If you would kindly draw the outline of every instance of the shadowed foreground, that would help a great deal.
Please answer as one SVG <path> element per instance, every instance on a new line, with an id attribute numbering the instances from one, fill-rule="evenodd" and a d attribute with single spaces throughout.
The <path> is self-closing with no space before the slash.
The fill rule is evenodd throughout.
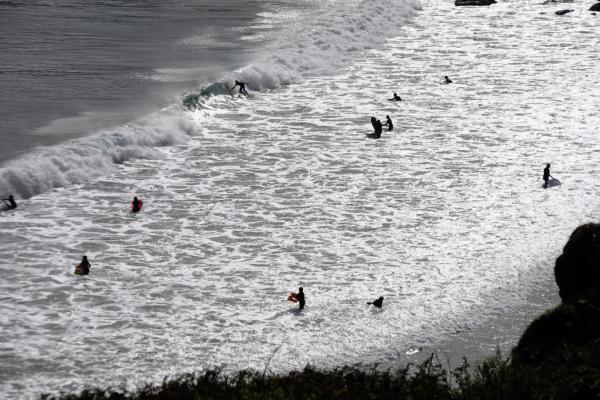
<path id="1" fill-rule="evenodd" d="M 135 392 L 130 393 L 115 389 L 102 389 L 87 390 L 79 394 L 66 394 L 58 396 L 41 396 L 46 399 L 79 400 L 98 399 L 273 399 L 406 399 L 417 400 L 446 399 L 483 400 L 539 399 L 600 400 L 600 224 L 587 224 L 579 227 L 574 231 L 556 263 L 555 274 L 563 303 L 531 323 L 509 358 L 498 354 L 475 366 L 470 366 L 465 359 L 461 367 L 449 371 L 435 354 L 421 364 L 393 371 L 382 371 L 374 367 L 355 366 L 322 371 L 311 367 L 284 375 L 266 375 L 251 371 L 243 371 L 234 376 L 229 376 L 216 371 L 182 375 L 165 381 L 160 385 L 148 385 Z"/>

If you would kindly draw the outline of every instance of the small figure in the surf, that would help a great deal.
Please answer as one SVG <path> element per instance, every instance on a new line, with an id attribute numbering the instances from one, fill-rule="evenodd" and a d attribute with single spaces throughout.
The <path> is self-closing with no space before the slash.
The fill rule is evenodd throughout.
<path id="1" fill-rule="evenodd" d="M 393 98 L 389 99 L 391 101 L 402 101 L 401 97 L 396 94 L 398 93 L 394 92 L 393 94 Z"/>
<path id="2" fill-rule="evenodd" d="M 444 82 L 445 84 L 449 84 L 452 83 L 452 80 L 447 76 L 444 77 Z"/>
<path id="3" fill-rule="evenodd" d="M 303 309 L 305 305 L 304 294 L 303 289 L 304 288 L 300 287 L 298 293 L 291 292 L 287 299 L 295 303 L 299 303 L 299 309 Z"/>
<path id="4" fill-rule="evenodd" d="M 143 201 L 142 200 L 137 198 L 138 197 L 134 197 L 132 202 L 131 205 L 131 209 L 133 213 L 136 213 L 140 211 L 142 207 L 143 203 Z"/>
<path id="5" fill-rule="evenodd" d="M 238 86 L 239 86 L 239 93 L 249 96 L 248 91 L 247 93 L 245 86 L 246 88 L 247 83 L 236 80 L 234 86 L 228 91 L 230 92 Z"/>
<path id="6" fill-rule="evenodd" d="M 88 257 L 84 255 L 80 264 L 76 266 L 74 274 L 79 275 L 85 275 L 89 274 L 90 268 L 91 266 L 87 258 Z"/>
<path id="7" fill-rule="evenodd" d="M 372 305 L 378 308 L 382 308 L 383 299 L 384 299 L 383 297 L 379 297 L 379 298 L 375 300 L 372 302 L 367 302 L 368 305 Z"/>
<path id="8" fill-rule="evenodd" d="M 10 196 L 6 199 L 2 199 L 5 203 L 5 209 L 8 210 L 12 210 L 17 208 L 17 204 L 14 199 L 13 195 L 8 195 Z"/>
<path id="9" fill-rule="evenodd" d="M 299 291 L 296 296 L 297 300 L 298 298 L 299 308 L 300 310 L 304 308 L 305 306 L 305 299 L 303 289 L 303 287 L 299 287 Z"/>
<path id="10" fill-rule="evenodd" d="M 389 115 L 387 115 L 386 118 L 386 123 L 382 124 L 388 127 L 388 131 L 392 131 L 393 129 L 393 124 L 391 119 Z"/>
<path id="11" fill-rule="evenodd" d="M 548 163 L 544 169 L 543 172 L 543 179 L 544 181 L 543 188 L 548 188 L 549 182 L 550 176 L 551 178 L 550 171 L 550 165 L 552 165 Z"/>
<path id="12" fill-rule="evenodd" d="M 376 119 L 375 117 L 371 117 L 371 122 L 374 129 L 374 133 L 372 134 L 368 134 L 366 135 L 370 138 L 380 138 L 383 130 L 383 126 L 380 120 Z"/>

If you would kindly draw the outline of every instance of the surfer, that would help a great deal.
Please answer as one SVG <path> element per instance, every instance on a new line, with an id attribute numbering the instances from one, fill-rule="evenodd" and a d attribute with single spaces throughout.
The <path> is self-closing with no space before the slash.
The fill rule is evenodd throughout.
<path id="1" fill-rule="evenodd" d="M 375 118 L 376 117 L 371 117 L 371 122 L 374 129 L 374 133 L 370 134 L 367 134 L 367 137 L 372 138 L 380 138 L 383 129 L 381 121 Z"/>
<path id="2" fill-rule="evenodd" d="M 548 163 L 544 169 L 543 172 L 543 178 L 544 182 L 543 187 L 546 188 L 548 187 L 549 179 L 551 177 L 550 172 L 550 165 L 552 165 Z"/>
<path id="3" fill-rule="evenodd" d="M 378 308 L 382 308 L 383 299 L 384 299 L 383 297 L 379 297 L 379 298 L 375 300 L 372 302 L 367 302 L 368 305 L 372 305 Z"/>
<path id="4" fill-rule="evenodd" d="M 80 264 L 76 266 L 74 274 L 79 275 L 85 275 L 89 274 L 89 271 L 91 266 L 87 258 L 88 257 L 84 255 Z"/>
<path id="5" fill-rule="evenodd" d="M 131 205 L 132 212 L 134 212 L 135 213 L 140 211 L 142 206 L 143 202 L 136 197 L 134 197 L 132 202 Z"/>
<path id="6" fill-rule="evenodd" d="M 6 199 L 2 199 L 5 203 L 6 210 L 12 210 L 17 208 L 17 205 L 14 199 L 13 195 L 8 195 L 10 196 Z"/>
<path id="7" fill-rule="evenodd" d="M 305 304 L 305 299 L 303 291 L 303 287 L 299 287 L 299 290 L 297 294 L 296 295 L 296 299 L 298 300 L 299 304 L 299 309 L 301 310 L 304 308 Z"/>
<path id="8" fill-rule="evenodd" d="M 388 131 L 392 131 L 393 129 L 393 124 L 391 119 L 389 115 L 387 116 L 386 117 L 386 123 L 382 124 L 385 125 L 388 127 Z"/>
<path id="9" fill-rule="evenodd" d="M 452 83 L 452 80 L 447 76 L 444 77 L 445 84 L 449 84 Z"/>
<path id="10" fill-rule="evenodd" d="M 395 91 L 393 94 L 393 98 L 389 99 L 391 101 L 400 101 L 402 100 L 400 96 L 399 97 Z"/>
<path id="11" fill-rule="evenodd" d="M 239 93 L 245 94 L 247 96 L 249 95 L 245 88 L 245 86 L 248 84 L 237 80 L 235 80 L 235 84 L 234 85 L 229 91 L 230 92 L 237 86 L 239 86 Z"/>

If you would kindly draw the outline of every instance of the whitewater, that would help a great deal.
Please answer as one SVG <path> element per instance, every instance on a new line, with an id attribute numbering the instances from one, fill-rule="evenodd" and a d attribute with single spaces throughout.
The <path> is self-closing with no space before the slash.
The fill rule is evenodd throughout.
<path id="1" fill-rule="evenodd" d="M 0 214 L 0 393 L 9 398 L 32 398 L 44 392 L 79 390 L 91 386 L 133 386 L 169 375 L 220 366 L 230 371 L 246 368 L 279 372 L 311 365 L 327 367 L 350 363 L 393 362 L 413 353 L 434 350 L 454 335 L 489 328 L 487 342 L 475 344 L 484 353 L 499 345 L 509 349 L 517 341 L 524 323 L 494 324 L 497 319 L 523 312 L 524 322 L 556 302 L 552 272 L 554 260 L 576 225 L 595 220 L 599 210 L 598 115 L 598 20 L 583 1 L 569 4 L 576 11 L 560 17 L 553 13 L 562 6 L 510 1 L 483 8 L 460 8 L 447 1 L 349 1 L 334 1 L 261 12 L 247 41 L 260 44 L 248 64 L 212 80 L 202 79 L 164 107 L 125 123 L 47 147 L 37 147 L 0 165 L 0 195 L 15 194 L 20 208 Z M 384 120 L 390 114 L 396 128 L 378 140 L 368 139 L 371 115 Z M 195 70 L 162 70 L 139 79 L 170 81 L 190 76 Z M 223 88 L 235 78 L 249 83 L 250 98 L 226 95 Z M 544 164 L 552 163 L 551 174 L 564 182 L 559 188 L 541 189 Z M 302 285 L 308 306 L 300 314 L 286 297 Z M 92 264 L 90 276 L 76 277 L 72 272 L 84 253 Z M 128 207 L 133 195 L 144 199 L 144 210 L 133 215 Z M 381 311 L 365 305 L 381 295 L 385 298 Z M 443 75 L 451 76 L 453 84 L 442 85 Z M 404 101 L 389 102 L 396 91 Z"/>

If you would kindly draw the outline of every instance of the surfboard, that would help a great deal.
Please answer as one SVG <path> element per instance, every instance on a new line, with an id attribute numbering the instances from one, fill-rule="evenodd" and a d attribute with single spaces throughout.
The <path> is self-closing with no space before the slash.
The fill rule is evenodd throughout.
<path id="1" fill-rule="evenodd" d="M 562 185 L 561 184 L 561 183 L 558 179 L 554 178 L 551 178 L 548 183 L 549 188 L 550 187 L 554 187 Z"/>
<path id="2" fill-rule="evenodd" d="M 288 296 L 288 301 L 291 301 L 295 303 L 298 302 L 297 294 L 293 292 Z"/>
<path id="3" fill-rule="evenodd" d="M 561 183 L 558 179 L 554 178 L 551 178 L 548 182 L 548 184 L 544 183 L 542 186 L 543 188 L 547 188 L 556 187 L 561 185 Z"/>

